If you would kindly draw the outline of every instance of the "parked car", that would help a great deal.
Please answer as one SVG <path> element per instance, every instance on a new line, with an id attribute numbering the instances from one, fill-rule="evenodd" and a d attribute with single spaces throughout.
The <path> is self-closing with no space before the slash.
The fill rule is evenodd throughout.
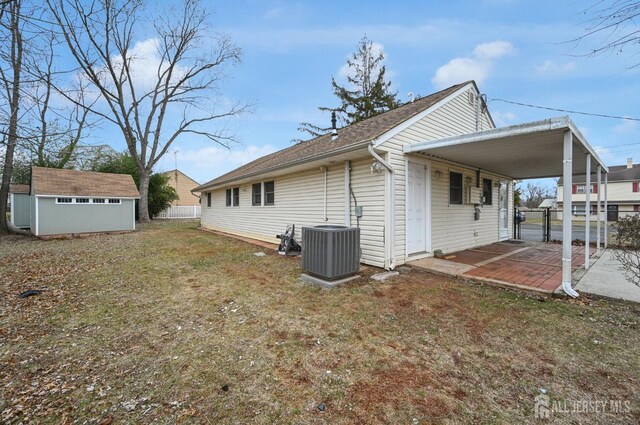
<path id="1" fill-rule="evenodd" d="M 517 211 L 516 214 L 516 223 L 520 224 L 521 223 L 526 221 L 526 216 L 525 212 L 521 211 Z"/>

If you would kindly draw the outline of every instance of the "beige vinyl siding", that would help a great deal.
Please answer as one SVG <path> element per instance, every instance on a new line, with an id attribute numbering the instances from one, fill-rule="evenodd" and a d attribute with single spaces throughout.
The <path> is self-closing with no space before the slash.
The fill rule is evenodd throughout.
<path id="1" fill-rule="evenodd" d="M 403 264 L 406 259 L 405 217 L 406 199 L 406 161 L 412 157 L 403 153 L 403 145 L 476 132 L 476 112 L 475 105 L 469 102 L 469 92 L 476 92 L 470 85 L 467 90 L 461 91 L 445 104 L 382 144 L 379 149 L 388 152 L 387 157 L 395 172 L 396 197 L 395 210 L 396 210 L 394 251 L 396 264 Z M 471 247 L 486 241 L 495 242 L 498 238 L 498 226 L 497 211 L 494 219 L 492 213 L 485 214 L 479 222 L 473 220 L 473 205 L 452 206 L 448 209 L 448 173 L 439 181 L 435 180 L 433 170 L 436 163 L 432 162 L 431 173 L 431 209 L 432 249 L 442 249 L 447 251 Z M 493 128 L 487 114 L 483 113 L 481 117 L 481 131 Z M 463 221 L 448 229 L 443 228 L 451 227 L 454 217 Z M 475 171 L 467 170 L 464 172 L 472 176 L 475 182 Z M 448 165 L 437 165 L 442 170 L 447 170 Z M 477 231 L 479 236 L 468 238 Z M 492 209 L 497 210 L 497 200 Z M 441 238 L 449 238 L 453 238 L 448 242 Z M 446 197 L 441 196 L 446 188 Z M 469 218 L 474 223 L 467 223 Z M 494 189 L 494 195 L 498 192 Z"/>
<path id="2" fill-rule="evenodd" d="M 640 204 L 640 192 L 633 192 L 633 181 L 623 181 L 619 182 L 609 182 L 607 196 L 609 205 L 618 205 L 618 217 L 621 218 L 638 214 L 634 209 L 634 204 Z M 586 201 L 586 194 L 572 194 L 571 198 L 573 205 L 578 204 L 584 205 Z M 601 183 L 601 207 L 604 211 L 604 196 L 605 192 L 604 183 L 604 176 Z M 560 203 L 563 199 L 563 186 L 559 184 L 557 192 L 557 198 Z M 577 215 L 571 214 L 572 220 L 581 221 L 585 221 L 585 214 L 579 214 Z M 592 193 L 590 198 L 592 207 L 597 204 L 597 193 Z M 595 222 L 597 219 L 596 214 L 591 214 L 590 219 Z M 596 177 L 592 176 L 592 184 L 596 184 Z M 605 215 L 602 211 L 600 219 L 605 220 Z M 558 213 L 557 218 L 561 220 L 562 214 Z M 625 202 L 625 204 L 617 204 L 620 202 Z M 564 208 L 561 204 L 560 209 Z M 629 205 L 627 202 L 633 202 Z"/>
<path id="3" fill-rule="evenodd" d="M 225 189 L 212 191 L 212 208 L 207 208 L 206 192 L 202 194 L 202 217 L 201 222 L 203 227 L 275 243 L 279 242 L 275 235 L 282 233 L 287 224 L 296 224 L 296 240 L 301 241 L 301 227 L 329 224 L 344 225 L 345 211 L 344 162 L 327 168 L 327 220 L 324 219 L 324 172 L 320 167 L 275 178 L 275 206 L 251 206 L 251 185 L 263 180 L 258 180 L 242 185 L 240 191 L 240 205 L 236 207 L 226 207 Z M 364 214 L 360 221 L 361 235 L 362 262 L 381 267 L 384 263 L 384 193 L 383 174 L 371 175 L 369 171 L 370 159 L 352 161 L 351 168 L 352 189 L 359 205 L 363 206 Z M 351 198 L 351 225 L 356 227 L 356 221 L 353 200 Z"/>
<path id="4" fill-rule="evenodd" d="M 640 204 L 640 192 L 633 192 L 633 181 L 624 181 L 620 182 L 608 182 L 608 201 L 613 204 L 617 201 L 636 201 Z M 571 194 L 572 202 L 580 202 L 584 203 L 586 200 L 585 194 Z M 562 203 L 563 200 L 563 186 L 559 184 L 557 194 L 557 200 Z M 604 195 L 605 191 L 604 186 L 604 175 L 601 181 L 601 202 L 604 202 Z M 597 200 L 597 193 L 591 193 L 591 201 L 593 202 Z M 592 184 L 596 184 L 596 178 L 594 174 L 592 177 Z"/>
<path id="5" fill-rule="evenodd" d="M 469 186 L 465 181 L 467 177 L 471 178 L 471 186 L 476 187 L 476 171 L 437 162 L 432 162 L 431 176 L 432 180 L 432 200 L 431 204 L 432 222 L 432 246 L 433 250 L 439 249 L 446 253 L 454 252 L 476 246 L 493 243 L 499 241 L 499 188 L 494 186 L 501 180 L 498 176 L 486 173 L 480 173 L 480 179 L 487 178 L 492 180 L 492 205 L 481 206 L 480 220 L 474 220 L 474 205 L 449 205 L 449 171 L 463 173 L 463 191 L 467 191 Z M 509 211 L 512 211 L 512 183 L 509 181 Z M 435 176 L 435 170 L 441 171 L 443 176 L 438 180 Z M 511 227 L 509 233 L 511 236 Z"/>
<path id="6" fill-rule="evenodd" d="M 199 185 L 199 184 L 181 172 L 173 170 L 175 171 L 166 172 L 165 174 L 169 176 L 169 185 L 175 189 L 179 197 L 179 199 L 172 202 L 171 206 L 196 206 L 200 205 L 200 199 L 190 191 Z M 177 178 L 177 184 L 176 181 L 176 176 Z"/>
<path id="7" fill-rule="evenodd" d="M 362 262 L 384 268 L 385 252 L 384 248 L 385 210 L 385 183 L 386 171 L 371 174 L 370 167 L 373 162 L 371 158 L 351 162 L 351 186 L 358 205 L 363 207 L 363 215 L 360 219 L 361 238 Z M 355 227 L 357 223 L 353 196 L 350 200 L 351 210 L 351 226 Z"/>

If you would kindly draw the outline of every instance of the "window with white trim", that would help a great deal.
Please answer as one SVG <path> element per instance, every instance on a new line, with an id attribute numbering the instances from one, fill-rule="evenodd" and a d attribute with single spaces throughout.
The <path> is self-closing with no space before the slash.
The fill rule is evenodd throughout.
<path id="1" fill-rule="evenodd" d="M 94 204 L 103 204 L 105 203 L 105 199 L 103 198 L 94 198 L 93 201 Z"/>
<path id="2" fill-rule="evenodd" d="M 121 200 L 119 199 L 114 198 L 110 198 L 109 200 L 108 198 L 108 204 L 121 204 Z"/>
<path id="3" fill-rule="evenodd" d="M 226 206 L 229 207 L 235 206 L 239 206 L 239 202 L 240 196 L 239 192 L 240 188 L 236 187 L 231 189 L 226 189 Z"/>
<path id="4" fill-rule="evenodd" d="M 59 197 L 58 199 L 57 197 L 56 203 L 61 204 L 69 204 L 73 202 L 73 198 L 63 197 Z"/>
<path id="5" fill-rule="evenodd" d="M 275 185 L 274 181 L 268 181 L 263 183 L 264 191 L 264 205 L 268 206 L 272 206 L 275 205 Z"/>
<path id="6" fill-rule="evenodd" d="M 463 174 L 461 173 L 450 171 L 449 188 L 449 205 L 462 205 L 463 201 Z"/>
<path id="7" fill-rule="evenodd" d="M 252 206 L 261 206 L 262 204 L 262 183 L 256 183 L 252 185 Z"/>
<path id="8" fill-rule="evenodd" d="M 90 203 L 90 199 L 88 198 L 75 198 L 75 203 L 80 204 L 88 204 Z"/>

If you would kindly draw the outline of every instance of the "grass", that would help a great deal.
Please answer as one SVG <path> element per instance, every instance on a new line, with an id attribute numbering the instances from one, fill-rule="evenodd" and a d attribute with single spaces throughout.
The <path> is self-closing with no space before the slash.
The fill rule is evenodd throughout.
<path id="1" fill-rule="evenodd" d="M 534 423 L 533 400 L 544 387 L 552 400 L 623 400 L 631 406 L 629 413 L 553 413 L 554 423 L 638 423 L 640 419 L 639 305 L 625 302 L 547 300 L 407 270 L 395 279 L 379 284 L 368 277 L 377 270 L 368 268 L 355 283 L 328 291 L 298 283 L 299 261 L 266 251 L 266 257 L 256 257 L 257 246 L 197 230 L 194 222 L 151 223 L 138 233 L 45 241 L 12 237 L 0 239 L 0 421 L 15 423 L 482 423 Z M 16 296 L 26 289 L 47 289 L 40 295 L 23 299 Z"/>

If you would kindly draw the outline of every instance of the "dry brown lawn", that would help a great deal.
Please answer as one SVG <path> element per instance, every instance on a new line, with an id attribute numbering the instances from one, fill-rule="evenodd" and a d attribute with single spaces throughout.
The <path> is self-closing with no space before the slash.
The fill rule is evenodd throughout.
<path id="1" fill-rule="evenodd" d="M 267 252 L 266 257 L 255 257 L 256 246 L 198 230 L 194 222 L 154 223 L 135 233 L 49 241 L 12 237 L 0 239 L 0 421 L 11 423 L 361 423 L 534 423 L 534 398 L 544 388 L 553 402 L 618 400 L 631 411 L 619 413 L 552 413 L 553 423 L 640 423 L 640 305 L 624 302 L 547 300 L 489 287 L 455 281 L 412 270 L 381 285 L 368 277 L 378 270 L 368 269 L 356 283 L 329 291 L 297 283 L 300 261 Z M 42 294 L 28 298 L 17 298 L 27 289 L 46 289 Z"/>

